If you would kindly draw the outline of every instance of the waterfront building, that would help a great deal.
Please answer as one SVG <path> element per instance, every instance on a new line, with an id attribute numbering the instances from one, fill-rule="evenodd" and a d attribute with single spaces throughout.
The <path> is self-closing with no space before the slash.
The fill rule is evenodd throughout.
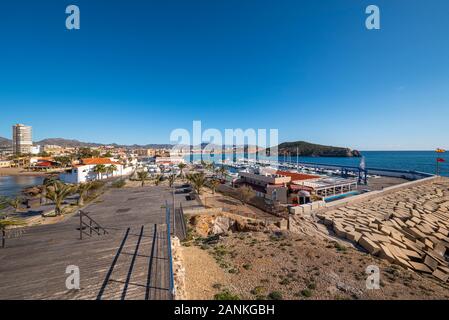
<path id="1" fill-rule="evenodd" d="M 185 161 L 183 157 L 175 156 L 171 156 L 169 157 L 156 157 L 155 160 L 155 164 L 160 165 L 177 165 L 181 163 L 185 163 Z"/>
<path id="2" fill-rule="evenodd" d="M 326 177 L 287 171 L 278 170 L 270 168 L 261 168 L 260 173 L 239 172 L 239 179 L 237 184 L 250 186 L 255 191 L 256 195 L 270 201 L 277 202 L 284 204 L 305 204 L 311 201 L 314 195 L 317 199 L 327 200 L 327 198 L 351 193 L 356 191 L 358 186 L 357 179 L 348 179 L 336 177 Z"/>
<path id="3" fill-rule="evenodd" d="M 0 160 L 0 168 L 10 168 L 12 165 L 13 164 L 12 161 L 8 160 Z"/>
<path id="4" fill-rule="evenodd" d="M 21 124 L 17 124 L 12 127 L 13 133 L 12 137 L 13 143 L 13 153 L 17 155 L 22 154 L 31 154 L 33 144 L 32 139 L 32 127 Z"/>
<path id="5" fill-rule="evenodd" d="M 115 177 L 126 176 L 131 175 L 134 171 L 134 167 L 130 166 L 125 166 L 121 163 L 109 158 L 89 158 L 87 159 L 82 159 L 79 164 L 75 165 L 69 170 L 59 176 L 60 180 L 66 183 L 78 184 L 90 181 L 101 180 L 110 178 Z M 117 168 L 114 172 L 106 173 L 95 173 L 95 167 L 99 165 L 103 165 L 107 168 L 113 165 Z"/>

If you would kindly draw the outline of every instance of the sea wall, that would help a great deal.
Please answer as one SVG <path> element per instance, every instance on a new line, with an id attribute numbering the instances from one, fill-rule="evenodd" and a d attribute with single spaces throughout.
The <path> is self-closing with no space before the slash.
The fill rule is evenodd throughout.
<path id="1" fill-rule="evenodd" d="M 400 184 L 385 188 L 383 190 L 373 191 L 355 196 L 350 197 L 338 200 L 331 202 L 325 204 L 324 208 L 329 209 L 327 208 L 331 208 L 335 209 L 347 205 L 347 204 L 370 200 L 379 197 L 387 195 L 400 190 L 433 182 L 436 182 L 444 178 L 437 176 L 432 176 L 427 178 L 422 179 L 408 182 Z"/>

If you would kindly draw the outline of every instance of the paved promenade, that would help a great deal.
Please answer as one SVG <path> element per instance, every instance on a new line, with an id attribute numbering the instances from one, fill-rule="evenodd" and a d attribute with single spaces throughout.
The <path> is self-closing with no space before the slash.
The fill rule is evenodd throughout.
<path id="1" fill-rule="evenodd" d="M 169 284 L 169 263 L 167 251 L 167 228 L 165 222 L 165 200 L 172 201 L 172 194 L 166 187 L 150 187 L 113 189 L 84 209 L 96 222 L 107 229 L 108 234 L 90 237 L 84 235 L 84 240 L 79 240 L 79 214 L 60 224 L 33 227 L 20 237 L 7 240 L 7 248 L 0 250 L 0 299 L 170 299 Z M 71 265 L 78 266 L 80 270 L 81 290 L 66 290 L 66 268 Z M 185 195 L 177 194 L 176 199 L 177 203 L 182 202 L 184 207 L 196 205 L 196 201 L 185 201 Z"/>

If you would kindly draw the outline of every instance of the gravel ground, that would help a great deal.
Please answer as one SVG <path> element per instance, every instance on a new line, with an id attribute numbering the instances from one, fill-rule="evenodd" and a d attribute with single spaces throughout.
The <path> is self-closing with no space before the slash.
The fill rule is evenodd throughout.
<path id="1" fill-rule="evenodd" d="M 286 299 L 290 300 L 307 299 L 449 299 L 449 288 L 436 281 L 374 257 L 350 247 L 346 247 L 333 241 L 311 236 L 285 233 L 258 233 L 235 233 L 222 238 L 215 245 L 203 244 L 197 247 L 186 248 L 186 266 L 188 291 L 191 299 L 211 299 L 213 295 L 227 290 L 242 299 Z M 376 290 L 366 288 L 366 268 L 371 265 L 380 267 L 380 288 Z"/>

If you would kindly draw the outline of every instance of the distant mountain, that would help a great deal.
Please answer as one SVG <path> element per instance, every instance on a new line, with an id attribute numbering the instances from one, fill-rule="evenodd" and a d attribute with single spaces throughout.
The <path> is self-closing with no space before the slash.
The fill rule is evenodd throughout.
<path id="1" fill-rule="evenodd" d="M 50 139 L 46 139 L 39 141 L 34 142 L 34 144 L 39 145 L 53 145 L 63 147 L 98 147 L 102 146 L 102 144 L 96 143 L 90 143 L 82 142 L 77 140 L 73 140 L 60 138 L 48 138 Z"/>
<path id="2" fill-rule="evenodd" d="M 293 156 L 296 156 L 297 147 L 300 155 L 301 156 L 332 157 L 360 157 L 361 155 L 359 151 L 347 148 L 319 145 L 302 141 L 288 142 L 283 143 L 278 146 L 278 153 L 281 155 L 287 153 Z M 136 149 L 140 148 L 147 149 L 168 149 L 174 146 L 169 144 L 124 145 L 120 145 L 115 143 L 109 144 L 104 144 L 89 142 L 82 142 L 77 140 L 73 140 L 60 138 L 50 138 L 34 142 L 35 145 L 55 145 L 63 147 L 91 147 L 112 146 L 118 148 Z M 8 139 L 0 137 L 0 147 L 12 146 L 12 141 Z M 203 148 L 208 144 L 204 143 L 200 146 Z M 221 149 L 221 146 L 216 146 L 217 151 Z M 195 149 L 199 149 L 201 147 L 197 146 Z M 228 148 L 232 148 L 232 146 L 225 146 Z"/>
<path id="3" fill-rule="evenodd" d="M 298 156 L 323 157 L 361 157 L 361 153 L 359 151 L 348 148 L 337 147 L 314 144 L 302 141 L 298 141 L 296 142 L 287 142 L 283 143 L 278 146 L 278 154 L 281 155 L 288 153 L 289 155 L 296 156 L 298 151 Z"/>
<path id="4" fill-rule="evenodd" d="M 54 145 L 64 147 L 90 147 L 90 148 L 94 147 L 111 146 L 119 148 L 126 148 L 133 149 L 140 148 L 157 149 L 168 148 L 172 145 L 164 144 L 158 144 L 136 145 L 138 144 L 132 145 L 121 145 L 114 143 L 108 144 L 104 144 L 89 142 L 83 142 L 76 140 L 72 140 L 60 138 L 51 138 L 38 141 L 34 142 L 35 144 L 40 145 Z"/>
<path id="5" fill-rule="evenodd" d="M 38 141 L 32 142 L 36 145 L 54 145 L 64 147 L 87 147 L 91 148 L 105 146 L 111 146 L 119 148 L 124 148 L 135 149 L 139 148 L 154 149 L 159 149 L 170 148 L 173 146 L 169 144 L 158 144 L 136 145 L 138 144 L 132 145 L 121 145 L 114 143 L 109 144 L 105 144 L 90 142 L 84 142 L 76 140 L 71 139 L 57 138 L 49 138 Z M 0 147 L 6 147 L 12 145 L 12 141 L 6 138 L 0 137 Z"/>
<path id="6" fill-rule="evenodd" d="M 7 147 L 12 146 L 12 140 L 10 140 L 6 138 L 0 137 L 0 147 Z"/>

